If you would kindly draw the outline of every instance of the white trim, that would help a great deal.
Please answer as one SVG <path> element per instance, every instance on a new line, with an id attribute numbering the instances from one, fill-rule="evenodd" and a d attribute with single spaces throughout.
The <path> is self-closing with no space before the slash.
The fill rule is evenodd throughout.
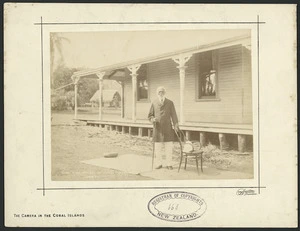
<path id="1" fill-rule="evenodd" d="M 189 60 L 192 56 L 192 54 L 187 55 L 181 54 L 177 56 L 172 58 L 174 62 L 175 62 L 178 64 L 177 68 L 179 69 L 180 85 L 180 121 L 181 125 L 185 121 L 184 114 L 184 101 L 185 83 L 185 69 L 188 67 L 184 65 L 189 61 Z"/>
<path id="2" fill-rule="evenodd" d="M 83 77 L 88 75 L 92 75 L 103 71 L 109 71 L 117 69 L 126 68 L 129 66 L 136 65 L 142 65 L 142 64 L 154 62 L 163 60 L 168 59 L 180 54 L 185 55 L 190 55 L 201 52 L 226 47 L 239 44 L 245 44 L 252 37 L 249 35 L 243 35 L 245 36 L 241 36 L 216 42 L 187 49 L 179 51 L 176 51 L 169 53 L 155 56 L 136 60 L 131 61 L 102 67 L 90 70 L 87 70 L 76 72 L 72 75 L 78 77 Z"/>

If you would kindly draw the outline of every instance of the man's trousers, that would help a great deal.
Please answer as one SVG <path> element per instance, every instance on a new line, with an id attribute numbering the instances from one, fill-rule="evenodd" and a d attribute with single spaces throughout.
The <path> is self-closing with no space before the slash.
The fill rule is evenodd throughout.
<path id="1" fill-rule="evenodd" d="M 172 162 L 173 148 L 173 142 L 155 142 L 155 146 L 156 166 L 162 165 L 165 166 L 172 166 Z M 165 155 L 166 157 L 166 162 L 164 165 L 163 162 L 162 156 Z"/>

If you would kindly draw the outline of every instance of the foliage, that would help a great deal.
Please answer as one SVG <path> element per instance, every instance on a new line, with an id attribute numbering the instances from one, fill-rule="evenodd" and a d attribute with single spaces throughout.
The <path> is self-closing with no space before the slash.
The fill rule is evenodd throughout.
<path id="1" fill-rule="evenodd" d="M 89 79 L 85 78 L 87 79 L 81 79 L 78 83 L 78 93 L 79 95 L 78 100 L 78 104 L 81 105 L 85 104 L 90 102 L 90 99 L 95 93 L 98 89 L 99 88 L 98 81 L 95 79 Z"/>
<path id="2" fill-rule="evenodd" d="M 56 70 L 55 70 L 53 74 L 52 93 L 52 109 L 57 110 L 61 110 L 72 109 L 74 110 L 75 103 L 74 90 L 74 85 L 71 78 L 74 72 L 79 70 L 75 68 L 70 68 L 63 66 L 58 66 Z M 90 101 L 90 99 L 98 89 L 98 81 L 95 79 L 81 79 L 78 83 L 78 93 L 77 97 L 78 101 L 78 106 L 80 106 Z"/>
<path id="3" fill-rule="evenodd" d="M 63 48 L 65 42 L 69 43 L 71 42 L 68 38 L 64 37 L 59 33 L 50 33 L 50 42 L 51 64 L 51 78 L 52 100 L 52 109 L 59 110 L 74 109 L 75 102 L 74 91 L 74 85 L 71 78 L 72 74 L 80 69 L 77 68 L 69 68 L 65 66 Z M 78 102 L 78 106 L 90 101 L 89 100 L 98 89 L 98 85 L 97 80 L 91 79 L 81 79 L 78 84 L 78 96 L 77 94 Z"/>
<path id="4" fill-rule="evenodd" d="M 64 110 L 73 109 L 74 111 L 75 103 L 74 91 L 66 91 L 63 89 L 59 91 L 53 94 L 52 93 L 51 102 L 51 108 L 54 110 Z"/>
<path id="5" fill-rule="evenodd" d="M 79 70 L 75 68 L 71 68 L 71 69 L 61 65 L 62 66 L 58 66 L 57 68 L 54 72 L 52 77 L 53 79 L 52 89 L 54 90 L 69 84 L 73 82 L 72 81 L 71 76 L 72 76 L 74 72 L 78 71 Z M 70 85 L 66 87 L 65 86 L 65 91 L 69 91 L 74 90 L 74 85 Z"/>

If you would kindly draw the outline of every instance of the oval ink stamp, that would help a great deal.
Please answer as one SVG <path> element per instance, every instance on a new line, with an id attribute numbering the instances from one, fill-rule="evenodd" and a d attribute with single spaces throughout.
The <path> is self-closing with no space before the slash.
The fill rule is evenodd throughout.
<path id="1" fill-rule="evenodd" d="M 197 195 L 192 193 L 185 192 L 179 191 L 175 191 L 173 192 L 168 192 L 160 194 L 154 197 L 149 201 L 148 205 L 148 209 L 151 214 L 156 217 L 163 220 L 175 222 L 182 222 L 194 220 L 202 216 L 205 212 L 207 207 L 205 201 Z"/>

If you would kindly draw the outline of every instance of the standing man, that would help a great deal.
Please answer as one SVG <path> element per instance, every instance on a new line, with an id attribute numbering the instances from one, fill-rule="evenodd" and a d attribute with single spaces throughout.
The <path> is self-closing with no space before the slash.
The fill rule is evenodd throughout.
<path id="1" fill-rule="evenodd" d="M 177 116 L 173 102 L 165 97 L 166 91 L 164 87 L 157 87 L 157 94 L 158 98 L 153 101 L 148 115 L 148 119 L 153 123 L 154 127 L 153 136 L 153 140 L 155 149 L 155 153 L 157 160 L 156 169 L 162 168 L 162 155 L 164 151 L 166 157 L 166 161 L 167 169 L 171 170 L 173 169 L 172 164 L 173 145 L 173 141 L 176 141 L 176 136 L 172 127 L 172 123 L 176 131 L 179 129 L 178 124 L 178 120 Z"/>

